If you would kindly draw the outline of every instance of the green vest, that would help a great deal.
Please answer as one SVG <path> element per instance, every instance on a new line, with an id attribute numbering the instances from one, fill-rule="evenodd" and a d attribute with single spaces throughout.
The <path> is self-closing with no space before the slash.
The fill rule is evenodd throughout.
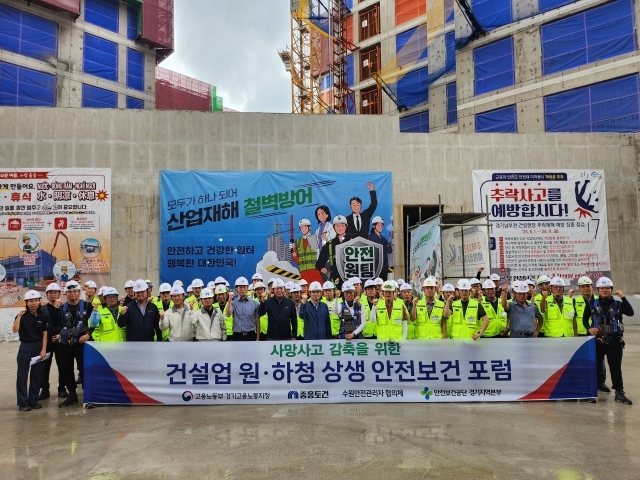
<path id="1" fill-rule="evenodd" d="M 404 301 L 401 299 L 396 299 L 393 303 L 391 316 L 388 315 L 385 300 L 381 298 L 376 307 L 377 339 L 385 341 L 389 340 L 398 342 L 403 340 L 403 321 Z"/>
<path id="2" fill-rule="evenodd" d="M 471 298 L 468 303 L 465 314 L 463 315 L 462 300 L 457 300 L 452 303 L 451 328 L 451 338 L 472 338 L 473 334 L 478 333 L 481 327 L 480 319 L 478 319 L 478 301 L 472 298 Z"/>
<path id="3" fill-rule="evenodd" d="M 583 296 L 580 295 L 574 299 L 574 305 L 576 316 L 577 327 L 579 335 L 587 335 L 587 330 L 585 329 L 582 321 L 585 307 L 587 303 Z M 589 324 L 591 327 L 592 323 L 591 317 L 589 320 Z M 595 294 L 592 298 L 596 299 L 599 297 Z"/>
<path id="4" fill-rule="evenodd" d="M 562 311 L 552 295 L 547 298 L 547 309 L 544 315 L 545 337 L 573 337 L 574 333 L 573 324 L 575 313 L 572 300 L 567 296 L 563 296 L 563 307 Z"/>
<path id="5" fill-rule="evenodd" d="M 157 300 L 153 302 L 157 307 L 159 311 L 159 312 L 163 311 L 162 300 L 158 298 Z M 169 329 L 165 329 L 167 330 L 162 331 L 162 341 L 167 341 L 169 336 Z M 174 305 L 173 301 L 170 300 L 169 307 L 171 309 Z"/>
<path id="6" fill-rule="evenodd" d="M 534 298 L 534 300 L 538 308 L 541 313 L 540 302 L 541 304 L 542 297 L 541 293 L 538 293 Z M 540 330 L 540 333 L 546 335 L 546 321 L 544 313 L 543 316 L 543 324 Z M 547 297 L 547 304 L 548 306 L 548 301 L 550 297 L 552 297 L 551 293 Z"/>
<path id="7" fill-rule="evenodd" d="M 407 334 L 406 338 L 409 339 L 416 339 L 415 326 L 415 322 L 413 322 L 409 319 L 407 322 Z M 407 311 L 409 318 L 411 312 L 404 302 L 404 299 L 403 302 Z"/>
<path id="8" fill-rule="evenodd" d="M 95 328 L 92 334 L 93 340 L 99 342 L 122 342 L 126 341 L 126 327 L 124 328 L 118 327 L 115 319 L 107 307 L 101 307 L 97 309 L 101 316 L 100 324 Z M 122 307 L 118 306 L 118 314 L 120 315 Z"/>
<path id="9" fill-rule="evenodd" d="M 296 313 L 297 319 L 297 337 L 300 338 L 304 338 L 304 322 L 302 318 L 298 315 Z"/>
<path id="10" fill-rule="evenodd" d="M 315 266 L 317 257 L 317 252 L 309 247 L 306 250 L 304 247 L 303 237 L 299 237 L 295 242 L 297 251 L 298 260 L 298 264 L 300 272 L 311 270 L 316 270 Z"/>
<path id="11" fill-rule="evenodd" d="M 213 304 L 213 308 L 218 310 L 221 314 L 226 327 L 226 334 L 229 340 L 232 337 L 233 333 L 233 315 L 228 318 L 226 316 L 226 308 L 227 304 L 225 304 L 224 309 L 220 309 L 219 302 L 218 304 L 217 302 Z"/>
<path id="12" fill-rule="evenodd" d="M 341 323 L 340 317 L 333 311 L 337 303 L 335 299 L 329 302 L 326 298 L 322 297 L 321 302 L 325 303 L 328 307 L 330 319 L 331 329 L 331 333 L 333 337 L 337 337 L 340 331 Z"/>
<path id="13" fill-rule="evenodd" d="M 492 304 L 484 297 L 481 303 L 489 320 L 489 323 L 485 331 L 483 336 L 490 337 L 494 337 L 499 335 L 504 328 L 505 330 L 507 323 L 507 316 L 502 306 L 501 299 L 498 298 L 498 308 L 497 313 L 494 309 Z"/>
<path id="14" fill-rule="evenodd" d="M 371 308 L 370 310 L 368 298 L 365 294 L 363 299 L 361 295 L 361 304 L 364 309 L 366 317 L 366 324 L 364 328 L 362 333 L 365 338 L 371 338 L 377 336 L 377 323 L 372 323 L 370 320 Z"/>
<path id="15" fill-rule="evenodd" d="M 442 323 L 445 304 L 444 302 L 434 298 L 434 303 L 430 316 L 428 313 L 428 309 L 425 295 L 416 303 L 416 319 L 414 323 L 415 325 L 415 339 L 442 339 Z"/>

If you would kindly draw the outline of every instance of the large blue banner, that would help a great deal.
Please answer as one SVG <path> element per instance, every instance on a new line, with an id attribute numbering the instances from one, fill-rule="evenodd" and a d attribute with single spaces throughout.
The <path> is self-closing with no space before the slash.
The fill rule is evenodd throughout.
<path id="1" fill-rule="evenodd" d="M 200 278 L 206 283 L 220 275 L 232 284 L 239 275 L 249 278 L 255 273 L 261 273 L 265 282 L 270 278 L 281 278 L 285 280 L 332 281 L 339 285 L 347 279 L 358 275 L 363 281 L 380 276 L 386 279 L 392 266 L 392 173 L 350 172 L 222 172 L 200 171 L 160 171 L 161 228 L 160 245 L 160 281 L 170 283 L 178 279 L 188 286 L 194 278 Z M 333 221 L 337 216 L 345 217 L 335 225 Z"/>

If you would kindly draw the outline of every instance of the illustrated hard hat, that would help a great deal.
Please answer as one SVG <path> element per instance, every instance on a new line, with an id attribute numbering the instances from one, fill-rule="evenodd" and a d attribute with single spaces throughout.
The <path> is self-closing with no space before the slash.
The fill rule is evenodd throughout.
<path id="1" fill-rule="evenodd" d="M 376 216 L 374 217 L 373 218 L 371 222 L 373 226 L 374 225 L 378 223 L 384 223 L 384 222 L 381 216 Z"/>
<path id="2" fill-rule="evenodd" d="M 309 219 L 303 218 L 298 222 L 298 226 L 311 226 L 311 223 Z"/>
<path id="3" fill-rule="evenodd" d="M 337 215 L 333 220 L 333 225 L 340 224 L 347 224 L 347 220 L 345 216 L 341 215 Z"/>

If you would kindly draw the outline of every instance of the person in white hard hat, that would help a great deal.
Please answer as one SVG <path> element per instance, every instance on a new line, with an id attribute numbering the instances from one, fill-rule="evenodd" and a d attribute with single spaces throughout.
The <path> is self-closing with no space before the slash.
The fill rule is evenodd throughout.
<path id="1" fill-rule="evenodd" d="M 392 280 L 386 280 L 382 286 L 382 295 L 383 299 L 379 300 L 375 299 L 373 303 L 375 307 L 371 312 L 370 318 L 371 322 L 377 323 L 377 339 L 384 341 L 391 341 L 398 342 L 407 338 L 407 323 L 409 316 L 402 299 L 395 298 L 396 286 Z"/>
<path id="2" fill-rule="evenodd" d="M 105 298 L 106 305 L 94 311 L 90 320 L 91 334 L 93 341 L 100 342 L 122 342 L 126 341 L 126 329 L 118 327 L 117 321 L 125 307 L 120 307 L 118 300 L 118 291 L 112 287 L 103 287 L 103 294 Z"/>
<path id="3" fill-rule="evenodd" d="M 187 297 L 185 301 L 189 307 L 195 310 L 199 309 L 201 305 L 200 300 L 200 296 L 201 292 L 204 287 L 204 283 L 201 279 L 197 278 L 191 282 L 190 286 L 191 290 L 187 289 Z"/>
<path id="4" fill-rule="evenodd" d="M 258 313 L 259 305 L 254 301 L 248 297 L 248 290 L 249 286 L 248 281 L 245 277 L 238 277 L 235 282 L 236 297 L 233 291 L 229 293 L 229 301 L 226 307 L 226 315 L 232 318 L 232 332 L 226 332 L 232 334 L 233 341 L 260 341 L 260 321 Z"/>
<path id="5" fill-rule="evenodd" d="M 376 283 L 374 279 L 370 279 L 365 282 L 364 289 L 364 293 L 360 298 L 360 302 L 362 305 L 365 312 L 365 317 L 366 323 L 362 334 L 365 339 L 377 339 L 377 324 L 371 321 L 371 313 L 375 306 L 374 300 L 378 300 L 378 295 L 376 291 Z"/>
<path id="6" fill-rule="evenodd" d="M 349 340 L 363 338 L 361 334 L 366 325 L 366 315 L 363 307 L 355 296 L 355 290 L 352 284 L 347 281 L 342 286 L 343 301 L 338 303 L 338 307 L 336 313 L 340 319 L 341 324 L 338 338 Z"/>
<path id="7" fill-rule="evenodd" d="M 134 281 L 132 280 L 127 280 L 125 283 L 124 287 L 126 294 L 126 295 L 121 298 L 121 304 L 124 306 L 128 306 L 128 304 L 135 301 L 135 294 L 133 291 Z"/>
<path id="8" fill-rule="evenodd" d="M 134 282 L 134 290 L 136 297 L 136 302 L 129 305 L 127 309 L 123 311 L 117 321 L 119 328 L 127 328 L 126 335 L 126 341 L 154 341 L 162 338 L 162 332 L 159 327 L 160 316 L 159 311 L 156 305 L 149 301 L 149 286 L 145 280 L 139 279 Z"/>
<path id="9" fill-rule="evenodd" d="M 382 278 L 378 277 L 374 279 L 376 290 L 377 299 L 378 298 L 382 298 L 382 287 L 384 283 L 384 281 Z"/>
<path id="10" fill-rule="evenodd" d="M 62 322 L 62 314 L 60 308 L 62 304 L 60 300 L 61 288 L 57 283 L 54 282 L 47 285 L 45 292 L 47 303 L 42 306 L 42 312 L 47 319 L 49 326 L 47 341 L 47 353 L 51 353 L 50 357 L 43 361 L 44 366 L 42 375 L 41 390 L 38 399 L 40 401 L 50 397 L 50 385 L 49 380 L 53 357 L 56 356 L 56 365 L 58 365 L 57 344 L 52 341 L 53 335 L 60 333 Z M 61 376 L 58 374 L 58 398 L 64 398 L 68 395 L 64 386 L 61 381 Z"/>
<path id="11" fill-rule="evenodd" d="M 297 282 L 298 284 L 301 288 L 301 293 L 304 294 L 308 294 L 309 282 L 305 279 L 303 278 Z"/>
<path id="12" fill-rule="evenodd" d="M 170 342 L 189 342 L 195 340 L 195 317 L 197 312 L 189 308 L 185 301 L 185 292 L 182 286 L 178 285 L 173 285 L 170 292 L 172 304 L 171 308 L 165 312 L 159 324 L 164 336 L 164 332 L 168 332 L 167 340 Z"/>
<path id="13" fill-rule="evenodd" d="M 255 285 L 258 283 L 262 283 L 263 281 L 263 277 L 260 273 L 256 273 L 252 275 L 252 278 L 251 282 L 255 289 Z"/>
<path id="14" fill-rule="evenodd" d="M 457 283 L 457 288 L 460 293 L 460 299 L 453 301 L 450 298 L 445 305 L 444 316 L 449 317 L 450 333 L 450 338 L 455 339 L 466 339 L 471 338 L 474 340 L 481 338 L 488 326 L 489 320 L 481 304 L 475 299 L 470 296 L 471 290 L 471 285 L 469 280 L 461 279 Z"/>
<path id="15" fill-rule="evenodd" d="M 290 299 L 285 297 L 285 293 L 284 282 L 280 279 L 275 279 L 272 283 L 272 290 L 274 294 L 269 299 L 265 292 L 260 299 L 259 312 L 260 316 L 267 314 L 268 318 L 268 324 L 267 337 L 269 341 L 277 340 L 275 341 L 295 340 L 298 334 L 297 329 L 298 321 L 294 302 Z"/>
<path id="16" fill-rule="evenodd" d="M 347 227 L 347 219 L 342 215 L 337 215 L 333 220 L 333 226 L 337 236 L 329 242 L 325 244 L 320 253 L 316 262 L 316 269 L 322 273 L 323 281 L 327 280 L 332 281 L 339 290 L 345 279 L 341 278 L 336 262 L 336 252 L 337 246 L 348 240 L 346 233 Z"/>
<path id="17" fill-rule="evenodd" d="M 336 291 L 335 286 L 331 281 L 326 281 L 322 286 L 322 296 L 321 301 L 327 305 L 329 312 L 331 327 L 331 333 L 333 338 L 337 338 L 340 330 L 340 319 L 336 312 L 337 312 L 337 307 L 340 299 L 336 298 Z"/>
<path id="18" fill-rule="evenodd" d="M 545 336 L 550 338 L 567 337 L 577 336 L 577 326 L 575 314 L 572 301 L 569 297 L 564 295 L 565 283 L 563 279 L 556 276 L 550 280 L 550 283 L 552 295 L 548 297 L 547 292 L 542 292 L 542 299 L 540 303 L 540 309 L 543 313 L 544 322 Z"/>
<path id="19" fill-rule="evenodd" d="M 380 277 L 384 280 L 388 279 L 389 267 L 389 260 L 392 256 L 393 250 L 390 242 L 383 236 L 384 226 L 384 222 L 381 216 L 375 216 L 372 220 L 372 226 L 370 234 L 368 235 L 368 239 L 382 246 L 382 267 L 380 273 Z"/>
<path id="20" fill-rule="evenodd" d="M 84 283 L 82 288 L 85 294 L 85 301 L 92 304 L 94 309 L 101 307 L 101 302 L 96 296 L 97 289 L 97 285 L 93 280 L 89 280 Z"/>
<path id="21" fill-rule="evenodd" d="M 298 316 L 302 320 L 303 330 L 304 328 L 302 337 L 306 340 L 316 340 L 333 339 L 329 310 L 327 304 L 321 301 L 323 286 L 318 282 L 315 281 L 310 284 L 309 288 L 310 300 L 305 292 L 302 296 L 301 301 L 302 303 L 299 309 Z"/>
<path id="22" fill-rule="evenodd" d="M 171 284 L 165 282 L 160 285 L 159 290 L 159 295 L 157 300 L 153 302 L 158 309 L 161 320 L 163 317 L 165 312 L 169 310 L 173 306 L 173 302 L 171 299 L 171 291 L 172 287 Z M 162 341 L 168 341 L 169 332 L 168 330 L 163 330 L 162 337 Z"/>
<path id="23" fill-rule="evenodd" d="M 527 303 L 527 295 L 529 291 L 529 287 L 525 281 L 515 281 L 513 288 L 515 298 L 513 302 L 507 302 L 507 289 L 503 289 L 501 297 L 502 308 L 507 312 L 507 329 L 510 333 L 510 338 L 533 338 L 538 337 L 543 325 L 543 316 L 535 302 Z"/>
<path id="24" fill-rule="evenodd" d="M 407 283 L 403 283 L 399 285 L 399 293 L 400 297 L 403 301 L 410 318 L 412 313 L 414 313 L 415 307 L 414 297 L 416 300 L 418 299 L 414 296 L 413 291 L 411 284 Z M 416 339 L 415 332 L 415 323 L 410 321 L 407 324 L 407 339 Z"/>
<path id="25" fill-rule="evenodd" d="M 349 283 L 354 287 L 355 294 L 355 298 L 359 300 L 363 294 L 362 282 L 360 278 L 357 276 L 355 276 L 348 279 Z"/>
<path id="26" fill-rule="evenodd" d="M 496 285 L 493 280 L 489 279 L 483 282 L 482 287 L 483 296 L 481 298 L 480 302 L 489 320 L 489 323 L 482 338 L 504 338 L 508 335 L 507 326 L 507 313 L 502 307 L 501 300 L 496 294 Z"/>
<path id="27" fill-rule="evenodd" d="M 424 295 L 419 301 L 416 296 L 413 300 L 415 305 L 411 312 L 410 319 L 414 326 L 415 331 L 414 338 L 421 340 L 424 339 L 447 339 L 446 321 L 447 319 L 444 314 L 445 303 L 441 300 L 436 298 L 437 281 L 435 277 L 429 276 L 423 281 L 423 289 Z"/>
<path id="28" fill-rule="evenodd" d="M 536 285 L 541 291 L 535 295 L 534 300 L 540 312 L 544 314 L 544 310 L 542 307 L 541 302 L 543 298 L 543 292 L 546 292 L 544 296 L 551 295 L 551 287 L 550 282 L 551 280 L 549 276 L 543 274 L 538 277 L 536 281 Z M 545 335 L 545 331 L 546 325 L 543 324 L 542 328 L 538 336 L 543 338 Z"/>
<path id="29" fill-rule="evenodd" d="M 227 340 L 227 332 L 226 325 L 220 310 L 214 306 L 214 293 L 210 288 L 205 288 L 201 291 L 200 298 L 202 307 L 197 310 L 193 320 L 193 324 L 195 331 L 196 341 L 223 341 Z M 217 287 L 221 291 L 226 287 L 222 284 Z"/>
<path id="30" fill-rule="evenodd" d="M 233 341 L 233 316 L 227 314 L 227 306 L 230 300 L 230 290 L 226 284 L 226 280 L 218 283 L 213 291 L 214 293 L 214 301 L 213 308 L 219 310 L 223 318 L 226 328 L 226 341 Z M 221 278 L 220 276 L 216 281 Z"/>
<path id="31" fill-rule="evenodd" d="M 295 305 L 297 318 L 297 339 L 301 340 L 304 339 L 304 327 L 303 320 L 299 314 L 300 308 L 302 304 L 302 288 L 297 282 L 292 282 L 290 290 L 290 297 L 293 301 Z"/>
<path id="32" fill-rule="evenodd" d="M 588 329 L 589 334 L 596 337 L 596 356 L 598 364 L 603 364 L 606 355 L 613 388 L 616 392 L 615 401 L 628 405 L 632 405 L 632 401 L 625 395 L 621 367 L 624 345 L 625 347 L 623 316 L 631 317 L 635 314 L 631 305 L 621 290 L 614 292 L 620 300 L 613 299 L 613 283 L 609 277 L 601 277 L 595 282 L 599 298 L 593 299 L 586 305 L 582 320 L 584 327 Z M 609 390 L 605 383 L 601 370 L 597 368 L 598 388 L 603 391 Z"/>
<path id="33" fill-rule="evenodd" d="M 298 223 L 299 228 L 302 235 L 294 241 L 292 254 L 293 260 L 298 266 L 301 277 L 309 283 L 315 281 L 322 282 L 322 277 L 320 273 L 316 268 L 316 263 L 319 253 L 319 247 L 317 241 L 316 236 L 311 233 L 311 223 L 309 219 L 303 218 Z"/>
<path id="34" fill-rule="evenodd" d="M 20 342 L 17 357 L 17 379 L 16 383 L 17 405 L 20 411 L 28 411 L 42 408 L 38 401 L 44 365 L 43 361 L 47 353 L 47 342 L 49 325 L 40 305 L 41 297 L 40 293 L 34 290 L 29 290 L 25 295 L 25 308 L 20 311 L 15 320 L 12 327 L 13 333 L 18 333 Z M 33 365 L 30 364 L 33 357 L 39 357 L 41 361 Z M 31 380 L 28 385 L 29 375 Z"/>
<path id="35" fill-rule="evenodd" d="M 268 328 L 268 318 L 266 314 L 260 316 L 258 313 L 258 321 L 257 332 L 260 331 L 259 340 L 262 341 L 268 340 L 266 336 Z M 266 288 L 265 283 L 259 282 L 254 285 L 253 299 L 259 306 L 261 297 L 266 296 Z"/>

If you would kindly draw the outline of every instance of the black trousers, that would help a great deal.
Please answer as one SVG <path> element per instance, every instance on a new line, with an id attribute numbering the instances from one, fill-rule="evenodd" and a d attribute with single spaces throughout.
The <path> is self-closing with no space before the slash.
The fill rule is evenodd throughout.
<path id="1" fill-rule="evenodd" d="M 607 374 L 606 373 L 606 366 L 603 359 L 597 359 L 597 363 L 596 367 L 598 372 L 598 383 L 606 383 Z M 580 337 L 589 336 L 586 334 L 579 334 Z"/>
<path id="2" fill-rule="evenodd" d="M 81 378 L 83 373 L 83 345 L 78 343 L 79 344 L 71 345 L 62 344 L 58 345 L 57 356 L 59 371 L 59 375 L 61 379 L 62 386 L 66 387 L 70 395 L 76 393 L 76 386 L 74 368 L 74 359 L 77 363 Z"/>
<path id="3" fill-rule="evenodd" d="M 51 357 L 43 362 L 44 366 L 41 383 L 41 390 L 44 392 L 49 392 L 50 388 L 49 377 L 52 364 L 54 357 L 59 371 L 60 368 L 59 363 L 59 358 L 57 353 L 58 345 L 59 344 L 53 343 L 47 346 L 47 351 L 51 353 Z M 59 373 L 58 378 L 58 392 L 65 390 L 61 380 L 61 376 Z"/>
<path id="4" fill-rule="evenodd" d="M 596 341 L 597 374 L 598 378 L 598 383 L 604 383 L 606 379 L 602 372 L 603 370 L 599 368 L 600 364 L 604 366 L 604 358 L 606 355 L 612 382 L 612 389 L 619 391 L 623 391 L 624 390 L 621 366 L 623 354 L 623 343 L 618 339 L 613 339 L 611 343 L 607 343 Z"/>
<path id="5" fill-rule="evenodd" d="M 257 336 L 255 332 L 239 333 L 241 332 L 233 332 L 232 339 L 234 341 L 256 341 Z"/>
<path id="6" fill-rule="evenodd" d="M 38 397 L 40 389 L 42 373 L 44 368 L 44 362 L 40 362 L 30 367 L 30 362 L 32 357 L 39 356 L 42 346 L 42 342 L 31 342 L 27 343 L 21 343 L 17 355 L 17 378 L 16 382 L 17 404 L 19 407 L 26 406 L 35 406 L 38 402 Z"/>

